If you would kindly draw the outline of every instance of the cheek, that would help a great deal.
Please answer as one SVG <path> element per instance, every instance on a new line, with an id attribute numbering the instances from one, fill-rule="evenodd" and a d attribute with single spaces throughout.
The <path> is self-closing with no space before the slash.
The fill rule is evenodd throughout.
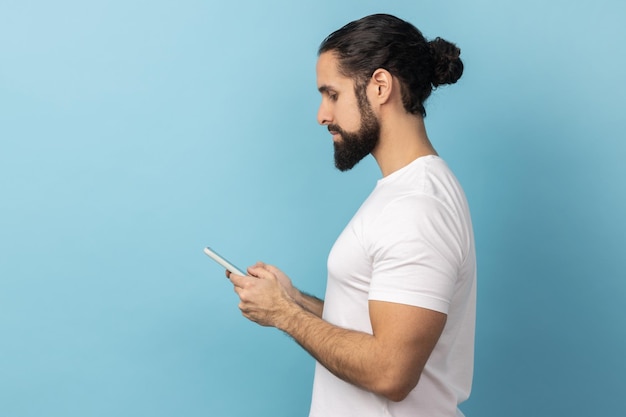
<path id="1" fill-rule="evenodd" d="M 359 130 L 361 123 L 361 115 L 358 110 L 358 106 L 346 104 L 347 105 L 337 106 L 337 122 L 344 130 L 353 132 Z"/>

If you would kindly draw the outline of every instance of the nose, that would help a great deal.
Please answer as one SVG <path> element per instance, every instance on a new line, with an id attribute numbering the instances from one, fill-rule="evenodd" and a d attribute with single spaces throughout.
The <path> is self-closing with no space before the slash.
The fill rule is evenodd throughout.
<path id="1" fill-rule="evenodd" d="M 327 104 L 326 106 L 323 99 L 319 107 L 317 115 L 317 120 L 320 125 L 327 125 L 331 123 L 331 118 L 329 110 Z"/>

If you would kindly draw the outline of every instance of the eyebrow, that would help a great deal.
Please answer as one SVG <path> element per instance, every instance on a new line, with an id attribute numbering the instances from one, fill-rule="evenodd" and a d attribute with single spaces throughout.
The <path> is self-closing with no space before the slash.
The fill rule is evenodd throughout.
<path id="1" fill-rule="evenodd" d="M 330 86 L 326 85 L 323 85 L 319 87 L 318 90 L 320 93 L 327 93 L 332 90 L 333 91 L 335 91 L 335 89 Z"/>

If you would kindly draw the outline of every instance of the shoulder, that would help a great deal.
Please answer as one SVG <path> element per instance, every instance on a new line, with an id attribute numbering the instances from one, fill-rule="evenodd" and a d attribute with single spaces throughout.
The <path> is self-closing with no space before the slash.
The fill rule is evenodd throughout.
<path id="1" fill-rule="evenodd" d="M 385 237 L 400 240 L 407 236 L 427 235 L 429 231 L 437 234 L 442 232 L 445 227 L 454 217 L 452 212 L 445 203 L 434 196 L 422 193 L 410 193 L 395 198 L 387 203 L 371 222 L 370 227 L 373 234 L 372 238 L 379 241 Z"/>

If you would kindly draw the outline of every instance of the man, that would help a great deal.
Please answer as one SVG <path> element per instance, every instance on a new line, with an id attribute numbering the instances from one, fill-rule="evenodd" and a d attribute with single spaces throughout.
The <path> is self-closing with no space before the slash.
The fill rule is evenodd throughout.
<path id="1" fill-rule="evenodd" d="M 439 38 L 429 42 L 410 24 L 390 15 L 373 15 L 348 24 L 325 39 L 320 47 L 317 65 L 317 82 L 322 98 L 317 121 L 329 129 L 335 148 L 335 164 L 340 171 L 350 169 L 369 153 L 375 158 L 383 177 L 336 241 L 328 259 L 328 279 L 325 301 L 302 293 L 292 285 L 291 280 L 276 267 L 260 263 L 248 268 L 249 277 L 227 273 L 240 297 L 240 308 L 244 316 L 262 325 L 275 327 L 290 335 L 317 360 L 310 417 L 352 416 L 459 416 L 458 404 L 469 396 L 473 368 L 476 274 L 474 241 L 468 206 L 461 188 L 454 176 L 430 143 L 424 125 L 424 103 L 434 87 L 456 82 L 462 73 L 463 67 L 457 46 Z"/>

